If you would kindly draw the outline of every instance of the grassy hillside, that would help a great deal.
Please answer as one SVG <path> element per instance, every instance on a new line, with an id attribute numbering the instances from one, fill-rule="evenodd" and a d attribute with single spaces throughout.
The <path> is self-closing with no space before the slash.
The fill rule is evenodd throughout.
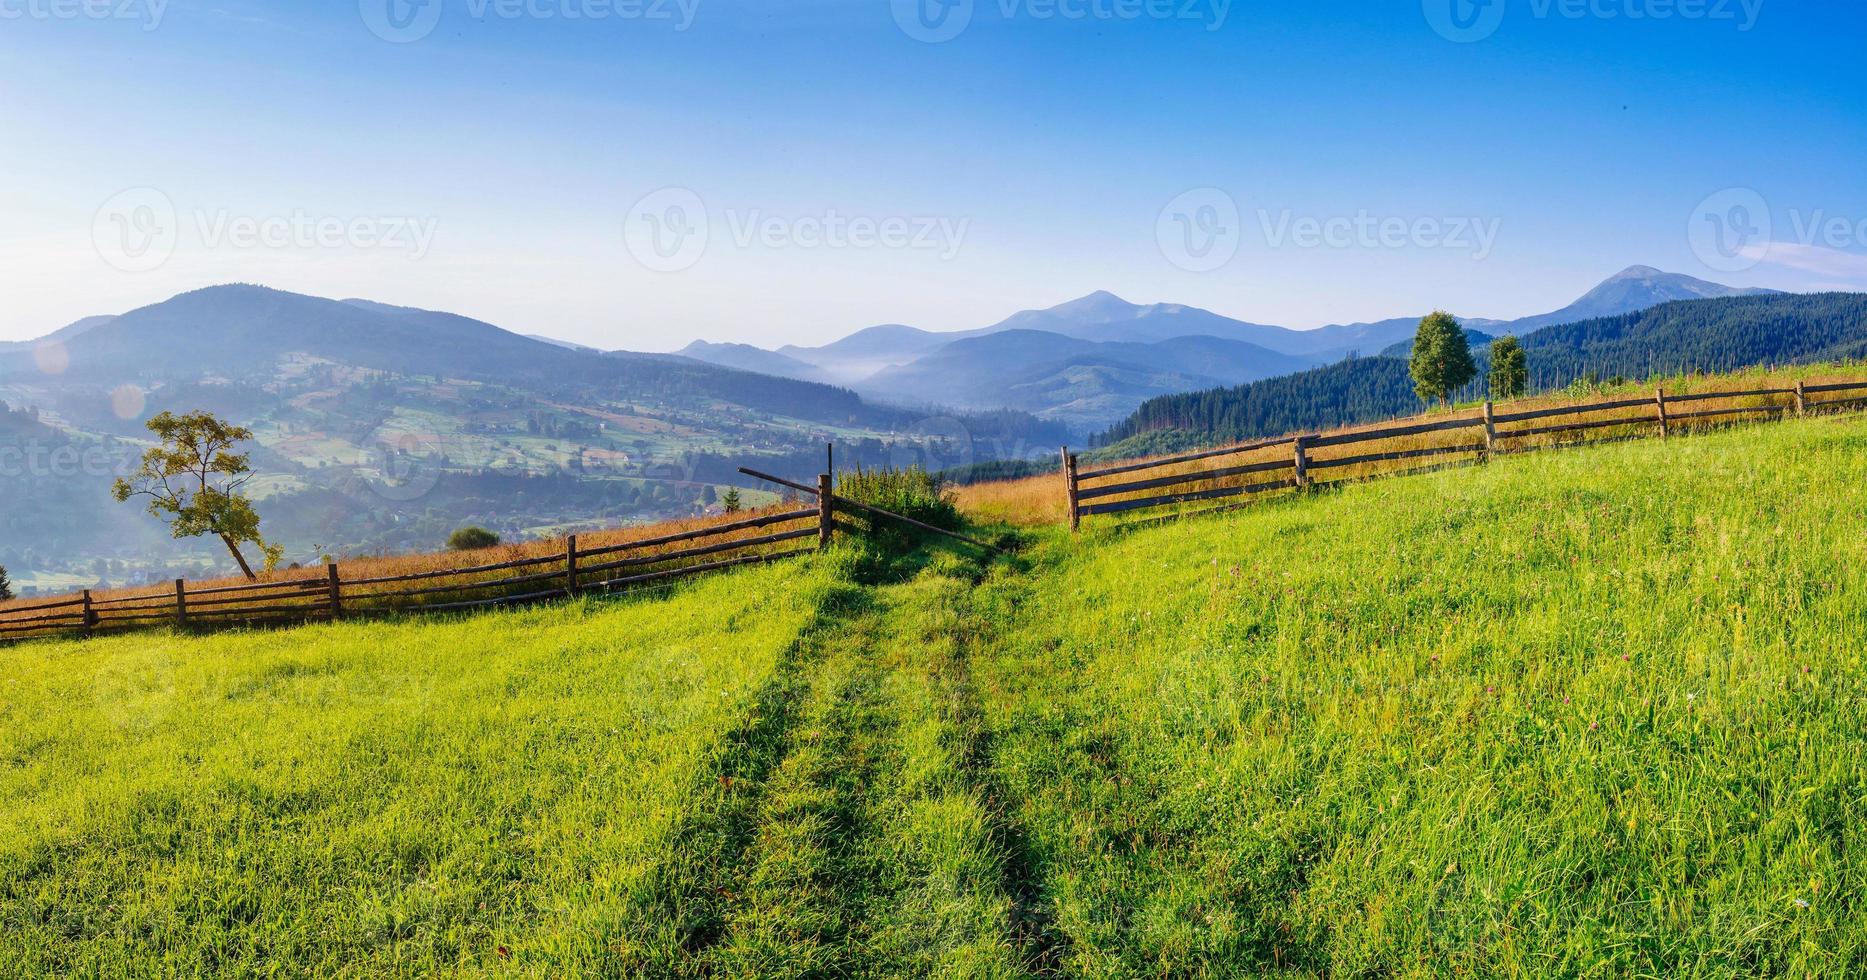
<path id="1" fill-rule="evenodd" d="M 179 974 L 319 971 L 424 975 L 459 966 L 494 969 L 502 945 L 540 961 L 586 966 L 655 960 L 674 941 L 668 882 L 694 885 L 732 799 L 707 772 L 740 757 L 759 727 L 757 706 L 779 678 L 799 636 L 820 625 L 838 598 L 827 575 L 763 572 L 712 581 L 674 602 L 570 607 L 466 622 L 344 626 L 208 639 L 133 637 L 70 645 L 25 645 L 0 652 L 9 691 L 0 716 L 0 888 L 0 955 L 12 975 L 136 975 L 160 961 Z"/>
<path id="2" fill-rule="evenodd" d="M 1062 956 L 1080 976 L 1224 974 L 1228 963 L 1317 974 L 1705 976 L 1839 976 L 1867 968 L 1867 941 L 1855 903 L 1866 883 L 1867 735 L 1860 657 L 1867 621 L 1857 597 L 1867 585 L 1867 425 L 1823 420 L 1661 443 L 1632 443 L 1501 461 L 1489 467 L 1357 486 L 1314 499 L 1104 538 L 1048 557 L 1042 574 L 1008 589 L 1013 617 L 988 657 L 996 762 L 1038 858 Z"/>
<path id="3" fill-rule="evenodd" d="M 0 649 L 0 958 L 18 974 L 154 972 L 710 976 L 1337 976 L 1837 976 L 1867 970 L 1867 934 L 1855 905 L 1867 882 L 1867 708 L 1859 654 L 1867 640 L 1867 421 L 1848 417 L 1499 459 L 1487 467 L 1369 483 L 1186 521 L 1035 534 L 1024 557 L 986 568 L 946 555 L 891 569 L 851 549 L 634 599 L 472 619 L 188 639 L 160 636 Z"/>

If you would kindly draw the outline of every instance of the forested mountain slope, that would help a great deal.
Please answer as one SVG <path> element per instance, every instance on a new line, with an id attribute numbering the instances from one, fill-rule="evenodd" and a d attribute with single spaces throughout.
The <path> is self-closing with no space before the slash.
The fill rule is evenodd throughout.
<path id="1" fill-rule="evenodd" d="M 1560 388 L 1582 378 L 1638 378 L 1696 372 L 1718 372 L 1765 364 L 1846 360 L 1867 354 L 1867 293 L 1753 295 L 1667 303 L 1644 311 L 1540 329 L 1521 338 L 1527 351 L 1533 390 Z M 1122 444 L 1137 452 L 1251 438 L 1372 421 L 1417 411 L 1420 407 L 1402 358 L 1384 356 L 1349 360 L 1295 374 L 1242 385 L 1154 398 L 1100 438 L 1100 445 Z M 1466 399 L 1483 395 L 1484 350 L 1478 349 L 1480 379 L 1460 394 Z"/>

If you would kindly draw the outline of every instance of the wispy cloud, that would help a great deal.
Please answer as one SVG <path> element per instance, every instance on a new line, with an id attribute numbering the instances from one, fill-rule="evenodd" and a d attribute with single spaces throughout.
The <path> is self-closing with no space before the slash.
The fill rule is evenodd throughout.
<path id="1" fill-rule="evenodd" d="M 1867 255 L 1847 252 L 1815 245 L 1790 242 L 1773 242 L 1745 247 L 1743 253 L 1760 264 L 1793 270 L 1820 277 L 1836 285 L 1845 284 L 1852 288 L 1867 284 Z"/>

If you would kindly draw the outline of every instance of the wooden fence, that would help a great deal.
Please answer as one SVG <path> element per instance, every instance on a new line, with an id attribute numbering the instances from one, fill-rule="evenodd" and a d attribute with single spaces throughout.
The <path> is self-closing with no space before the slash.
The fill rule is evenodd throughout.
<path id="1" fill-rule="evenodd" d="M 345 578 L 340 563 L 329 563 L 316 573 L 285 581 L 191 589 L 185 580 L 176 580 L 170 588 L 127 596 L 95 597 L 89 590 L 70 598 L 0 609 L 0 642 L 64 634 L 91 635 L 164 625 L 188 629 L 287 624 L 378 615 L 452 611 L 527 604 L 582 594 L 607 593 L 737 566 L 793 557 L 830 544 L 835 523 L 828 494 L 808 508 L 764 514 L 704 528 L 608 546 L 580 549 L 573 535 L 562 552 L 502 562 L 397 575 Z"/>
<path id="2" fill-rule="evenodd" d="M 1083 518 L 1304 488 L 1317 484 L 1408 472 L 1538 446 L 1572 433 L 1600 433 L 1613 436 L 1664 435 L 1715 420 L 1733 420 L 1745 416 L 1778 417 L 1867 404 L 1867 382 L 1842 382 L 1777 388 L 1670 395 L 1660 388 L 1652 396 L 1502 413 L 1488 401 L 1477 415 L 1403 424 L 1363 431 L 1291 436 L 1193 453 L 1084 470 L 1077 455 L 1063 449 L 1063 466 L 1070 527 L 1078 531 Z M 1115 477 L 1130 477 L 1127 482 L 1106 482 Z"/>

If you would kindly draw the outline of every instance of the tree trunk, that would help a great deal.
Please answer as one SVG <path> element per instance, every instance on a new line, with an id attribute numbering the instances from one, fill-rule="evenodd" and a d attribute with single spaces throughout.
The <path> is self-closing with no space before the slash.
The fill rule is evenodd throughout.
<path id="1" fill-rule="evenodd" d="M 256 581 L 257 577 L 244 557 L 236 542 L 223 533 L 220 537 L 229 549 L 244 574 L 249 581 Z"/>

